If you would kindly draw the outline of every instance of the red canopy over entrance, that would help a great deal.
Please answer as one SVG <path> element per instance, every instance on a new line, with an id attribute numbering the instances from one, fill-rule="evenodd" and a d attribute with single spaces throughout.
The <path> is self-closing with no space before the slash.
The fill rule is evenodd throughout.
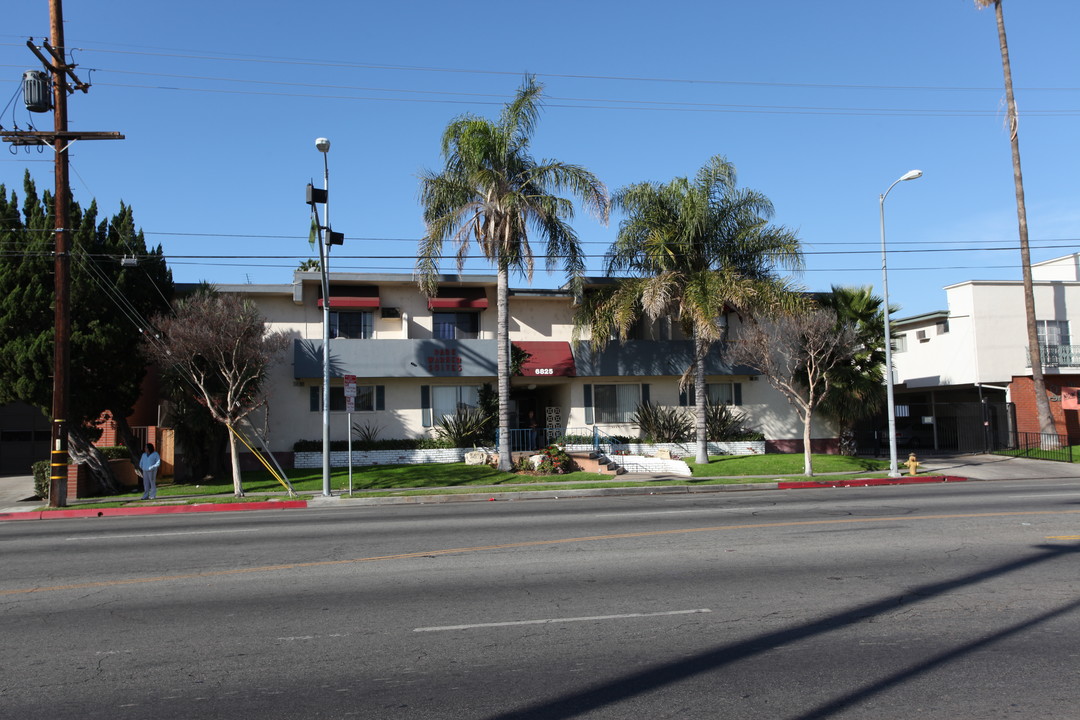
<path id="1" fill-rule="evenodd" d="M 576 369 L 569 342 L 564 341 L 519 341 L 512 343 L 531 355 L 522 365 L 522 376 L 531 378 L 535 377 L 556 376 L 572 377 L 576 375 Z"/>

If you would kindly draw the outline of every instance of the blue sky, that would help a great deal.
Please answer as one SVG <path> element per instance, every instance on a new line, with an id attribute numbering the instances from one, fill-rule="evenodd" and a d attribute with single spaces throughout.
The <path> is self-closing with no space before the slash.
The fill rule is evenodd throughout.
<path id="1" fill-rule="evenodd" d="M 93 196 L 104 212 L 114 213 L 121 200 L 132 205 L 149 242 L 162 244 L 177 281 L 287 283 L 298 261 L 311 256 L 303 185 L 323 174 L 315 137 L 330 137 L 331 223 L 348 238 L 331 262 L 332 271 L 411 272 L 423 226 L 417 200 L 418 172 L 439 166 L 439 137 L 447 122 L 463 112 L 494 116 L 529 71 L 545 84 L 547 101 L 533 145 L 535 156 L 583 164 L 614 189 L 627 183 L 692 175 L 712 154 L 723 154 L 737 166 L 740 185 L 762 191 L 776 204 L 776 222 L 797 229 L 806 253 L 806 271 L 796 279 L 808 289 L 881 283 L 878 195 L 910 168 L 923 169 L 924 178 L 895 187 L 886 202 L 890 297 L 902 317 L 945 308 L 944 285 L 968 279 L 1020 279 L 1016 213 L 994 12 L 975 9 L 973 0 L 671 1 L 434 2 L 397 3 L 335 0 L 310 4 L 274 1 L 155 3 L 129 1 L 69 2 L 65 9 L 67 43 L 92 90 L 69 101 L 72 130 L 119 130 L 127 140 L 76 143 L 71 149 L 73 192 L 84 206 Z M 1074 253 L 1080 244 L 1080 3 L 1075 0 L 1005 0 L 1005 14 L 1021 115 L 1020 136 L 1033 261 Z M 22 71 L 38 67 L 24 40 L 48 36 L 48 0 L 21 0 L 6 7 L 0 42 L 0 95 L 5 103 L 18 90 Z M 0 183 L 19 190 L 27 167 L 43 189 L 52 185 L 51 158 L 35 151 L 0 154 Z M 605 227 L 581 212 L 575 224 L 596 273 L 620 218 Z M 17 103 L 0 117 L 2 127 L 51 129 L 51 115 L 31 116 Z M 539 270 L 532 284 L 552 288 L 564 279 Z M 471 261 L 466 271 L 487 272 L 485 264 Z"/>

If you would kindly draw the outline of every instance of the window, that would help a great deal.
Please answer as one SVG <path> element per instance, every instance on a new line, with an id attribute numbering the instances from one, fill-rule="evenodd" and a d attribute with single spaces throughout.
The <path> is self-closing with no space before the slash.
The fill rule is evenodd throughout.
<path id="1" fill-rule="evenodd" d="M 1037 323 L 1038 340 L 1041 347 L 1053 346 L 1071 345 L 1068 323 L 1067 321 L 1061 321 L 1039 320 Z"/>
<path id="2" fill-rule="evenodd" d="M 355 400 L 355 412 L 370 412 L 384 409 L 384 386 L 368 385 L 356 385 L 357 394 Z M 346 412 L 346 405 L 344 387 L 338 386 L 330 386 L 330 412 Z M 309 409 L 313 412 L 322 412 L 322 385 L 309 387 Z"/>
<path id="3" fill-rule="evenodd" d="M 479 331 L 479 312 L 433 312 L 433 336 L 438 339 L 477 339 Z"/>
<path id="4" fill-rule="evenodd" d="M 896 336 L 893 340 L 893 352 L 900 353 L 907 351 L 907 334 Z"/>
<path id="5" fill-rule="evenodd" d="M 593 387 L 593 394 L 596 422 L 601 423 L 627 423 L 631 422 L 641 401 L 641 386 L 637 384 L 598 384 Z"/>
<path id="6" fill-rule="evenodd" d="M 946 318 L 946 320 L 940 321 L 936 323 L 937 333 L 939 335 L 947 334 L 950 331 L 949 322 Z"/>
<path id="7" fill-rule="evenodd" d="M 371 339 L 373 335 L 373 313 L 369 311 L 353 311 L 347 312 L 330 312 L 330 338 Z"/>
<path id="8" fill-rule="evenodd" d="M 708 402 L 713 405 L 742 405 L 741 383 L 706 383 L 706 390 Z M 696 404 L 695 384 L 691 383 L 685 391 L 680 391 L 679 406 L 692 406 Z"/>
<path id="9" fill-rule="evenodd" d="M 424 427 L 429 427 L 439 424 L 445 416 L 454 416 L 459 409 L 474 408 L 478 407 L 479 386 L 426 385 L 420 387 L 421 395 L 422 423 Z"/>

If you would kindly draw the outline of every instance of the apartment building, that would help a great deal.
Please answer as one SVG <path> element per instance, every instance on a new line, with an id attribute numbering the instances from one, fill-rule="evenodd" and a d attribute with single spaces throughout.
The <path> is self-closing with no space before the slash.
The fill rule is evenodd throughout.
<path id="1" fill-rule="evenodd" d="M 483 275 L 443 276 L 436 298 L 421 294 L 412 275 L 330 273 L 331 439 L 346 439 L 349 425 L 345 379 L 355 380 L 352 424 L 377 428 L 380 439 L 431 435 L 441 418 L 463 405 L 475 405 L 481 386 L 496 383 L 496 277 Z M 563 290 L 511 289 L 509 297 L 509 341 L 529 354 L 519 374 L 511 379 L 512 426 L 528 427 L 530 412 L 553 433 L 592 433 L 594 426 L 614 435 L 638 435 L 632 419 L 638 404 L 646 401 L 671 406 L 688 403 L 686 393 L 680 393 L 679 378 L 691 362 L 691 343 L 670 320 L 640 324 L 630 340 L 610 342 L 603 350 L 594 351 L 586 339 L 576 346 L 572 342 L 574 298 Z M 218 291 L 240 294 L 256 302 L 273 329 L 285 331 L 292 340 L 289 355 L 273 366 L 268 376 L 270 446 L 276 451 L 289 451 L 295 441 L 321 439 L 322 331 L 323 319 L 320 274 L 297 271 L 289 285 L 221 285 Z M 730 404 L 746 417 L 748 426 L 763 433 L 770 449 L 787 451 L 801 448 L 801 422 L 785 399 L 749 368 L 728 365 L 718 348 L 707 360 L 708 390 L 714 401 Z M 835 448 L 835 431 L 825 423 L 814 424 L 814 450 Z"/>
<path id="2" fill-rule="evenodd" d="M 948 309 L 894 321 L 894 369 L 899 427 L 908 429 L 910 442 L 923 446 L 974 450 L 1012 430 L 1038 432 L 1031 386 L 1031 371 L 1022 281 L 1018 280 L 969 280 L 944 287 Z M 1037 329 L 1049 399 L 1060 433 L 1080 437 L 1079 413 L 1062 405 L 1063 390 L 1080 385 L 1080 346 L 1072 345 L 1072 322 L 1080 316 L 1080 253 L 1032 264 Z"/>

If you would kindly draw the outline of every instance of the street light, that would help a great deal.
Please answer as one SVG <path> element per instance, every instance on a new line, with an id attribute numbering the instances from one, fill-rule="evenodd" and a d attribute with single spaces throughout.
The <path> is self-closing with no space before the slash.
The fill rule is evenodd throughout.
<path id="1" fill-rule="evenodd" d="M 888 431 L 890 447 L 890 462 L 889 477 L 900 477 L 898 466 L 896 432 L 894 389 L 893 385 L 890 319 L 886 255 L 884 201 L 889 193 L 899 182 L 916 179 L 922 176 L 922 171 L 917 169 L 909 171 L 892 183 L 886 191 L 879 196 L 881 247 L 884 317 L 885 354 L 888 426 Z"/>
<path id="2" fill-rule="evenodd" d="M 330 148 L 330 141 L 326 138 L 317 138 L 315 142 L 316 149 L 323 154 L 324 164 L 324 178 L 325 204 L 323 224 L 317 223 L 321 273 L 323 316 L 323 328 L 322 345 L 323 349 L 322 436 L 323 496 L 331 497 L 330 476 L 330 344 L 330 302 L 328 261 L 329 255 L 329 245 L 323 241 L 324 236 L 321 225 L 325 225 L 328 233 L 330 227 L 328 193 L 328 152 Z"/>

